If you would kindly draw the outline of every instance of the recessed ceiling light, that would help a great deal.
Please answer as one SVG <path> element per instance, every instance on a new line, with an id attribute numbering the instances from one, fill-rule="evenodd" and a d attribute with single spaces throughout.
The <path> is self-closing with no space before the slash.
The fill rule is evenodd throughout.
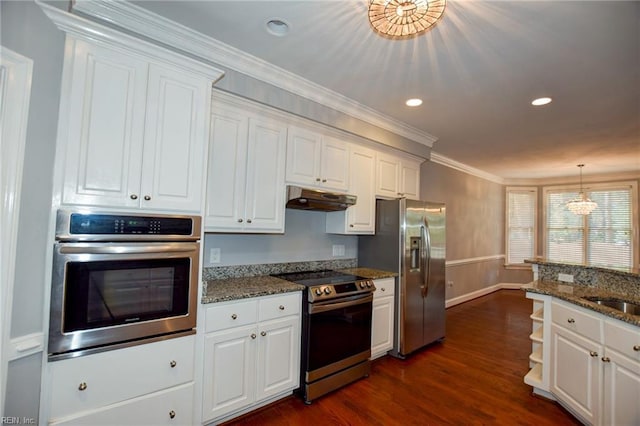
<path id="1" fill-rule="evenodd" d="M 416 98 L 411 98 L 413 99 L 409 99 L 404 103 L 408 106 L 411 107 L 415 107 L 419 106 L 424 102 L 420 99 Z"/>
<path id="2" fill-rule="evenodd" d="M 535 99 L 530 103 L 535 106 L 540 106 L 548 104 L 552 102 L 552 98 L 548 97 L 543 97 Z"/>
<path id="3" fill-rule="evenodd" d="M 272 19 L 267 22 L 266 26 L 269 33 L 273 34 L 273 35 L 281 37 L 286 35 L 289 31 L 289 24 L 284 21 L 280 19 Z"/>

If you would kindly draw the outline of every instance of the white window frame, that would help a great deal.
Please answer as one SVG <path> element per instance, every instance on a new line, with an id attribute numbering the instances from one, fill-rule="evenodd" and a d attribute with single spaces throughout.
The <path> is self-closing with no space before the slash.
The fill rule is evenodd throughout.
<path id="1" fill-rule="evenodd" d="M 510 239 L 510 223 L 509 194 L 519 192 L 533 193 L 534 197 L 533 220 L 533 240 L 532 257 L 536 256 L 539 224 L 538 217 L 538 187 L 510 186 L 506 187 L 505 198 L 505 267 L 519 268 L 523 267 L 530 268 L 530 265 L 523 263 L 510 263 L 509 260 L 510 247 L 509 243 Z"/>
<path id="2" fill-rule="evenodd" d="M 590 183 L 587 185 L 583 185 L 582 189 L 586 193 L 597 190 L 618 189 L 631 187 L 632 228 L 631 233 L 632 267 L 639 268 L 639 263 L 640 250 L 638 245 L 640 228 L 638 206 L 638 181 L 614 181 L 616 182 L 598 183 Z M 548 194 L 550 192 L 574 191 L 576 193 L 580 191 L 580 185 L 557 185 L 553 186 L 543 186 L 542 213 L 542 243 L 543 257 L 547 259 L 547 244 L 548 240 L 547 229 L 547 216 Z"/>

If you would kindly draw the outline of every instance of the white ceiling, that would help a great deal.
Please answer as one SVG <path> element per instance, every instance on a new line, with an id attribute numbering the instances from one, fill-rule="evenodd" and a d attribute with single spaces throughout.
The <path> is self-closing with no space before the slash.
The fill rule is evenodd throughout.
<path id="1" fill-rule="evenodd" d="M 432 152 L 504 179 L 543 179 L 578 175 L 577 163 L 585 163 L 584 176 L 606 173 L 640 172 L 640 1 L 448 1 L 443 19 L 430 32 L 409 40 L 390 40 L 375 33 L 367 21 L 367 0 L 317 1 L 237 1 L 140 1 L 136 4 L 230 45 L 436 137 Z M 274 18 L 287 22 L 291 28 L 287 36 L 277 37 L 267 31 L 265 23 Z M 548 106 L 532 107 L 530 101 L 539 96 L 550 96 L 555 100 Z M 408 97 L 420 97 L 425 101 L 421 107 L 410 109 L 403 104 Z"/>

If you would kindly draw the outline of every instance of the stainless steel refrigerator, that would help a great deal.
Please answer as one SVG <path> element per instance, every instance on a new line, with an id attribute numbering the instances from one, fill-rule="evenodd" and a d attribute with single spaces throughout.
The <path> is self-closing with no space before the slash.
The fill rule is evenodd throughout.
<path id="1" fill-rule="evenodd" d="M 397 272 L 395 315 L 395 341 L 392 355 L 402 358 L 427 345 L 445 337 L 445 204 L 402 199 L 396 200 L 376 200 L 376 235 L 359 237 L 358 250 L 358 266 L 367 267 Z"/>

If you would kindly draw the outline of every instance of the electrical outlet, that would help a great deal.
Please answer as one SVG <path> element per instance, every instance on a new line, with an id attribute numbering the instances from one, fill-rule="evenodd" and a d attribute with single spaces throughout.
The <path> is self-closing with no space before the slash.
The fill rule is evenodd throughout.
<path id="1" fill-rule="evenodd" d="M 574 276 L 570 274 L 559 273 L 558 276 L 558 281 L 572 283 L 574 282 Z"/>
<path id="2" fill-rule="evenodd" d="M 221 256 L 221 252 L 220 248 L 211 248 L 210 251 L 209 263 L 211 264 L 220 263 Z"/>
<path id="3" fill-rule="evenodd" d="M 345 254 L 345 246 L 343 245 L 333 245 L 333 256 L 335 257 L 340 256 L 344 256 Z"/>
<path id="4" fill-rule="evenodd" d="M 453 281 L 447 281 L 447 287 L 451 288 L 452 286 L 453 288 L 454 283 Z"/>

